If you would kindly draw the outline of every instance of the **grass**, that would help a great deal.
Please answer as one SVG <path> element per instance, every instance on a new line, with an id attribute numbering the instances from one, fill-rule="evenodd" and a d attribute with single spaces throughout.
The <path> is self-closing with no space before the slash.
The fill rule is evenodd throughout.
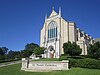
<path id="1" fill-rule="evenodd" d="M 33 60 L 31 61 L 59 61 L 59 59 L 57 58 L 51 58 L 53 59 L 49 58 L 45 58 L 47 59 L 44 58 L 43 59 Z"/>
<path id="2" fill-rule="evenodd" d="M 78 68 L 71 68 L 70 70 L 64 71 L 59 71 L 45 72 L 27 72 L 20 70 L 21 68 L 21 64 L 15 64 L 13 65 L 12 65 L 0 68 L 0 75 L 100 75 L 100 70 L 94 69 Z"/>

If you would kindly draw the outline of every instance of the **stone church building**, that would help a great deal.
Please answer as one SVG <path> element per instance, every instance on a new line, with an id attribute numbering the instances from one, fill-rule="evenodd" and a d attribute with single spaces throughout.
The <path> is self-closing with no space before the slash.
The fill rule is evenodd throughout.
<path id="1" fill-rule="evenodd" d="M 81 56 L 82 55 L 87 55 L 87 49 L 89 44 L 93 44 L 94 43 L 94 39 L 89 35 L 76 26 L 76 23 L 74 22 L 70 22 L 64 19 L 61 15 L 61 10 L 59 7 L 59 13 L 55 12 L 55 11 L 53 8 L 51 13 L 50 16 L 46 17 L 48 16 L 45 16 L 45 21 L 42 29 L 41 30 L 40 41 L 40 45 L 41 47 L 45 47 L 46 49 L 44 52 L 43 57 L 46 58 L 58 58 L 62 55 L 60 54 L 64 54 L 63 47 L 63 43 L 70 41 L 71 42 L 76 42 L 77 44 L 78 45 L 79 45 L 82 50 Z"/>

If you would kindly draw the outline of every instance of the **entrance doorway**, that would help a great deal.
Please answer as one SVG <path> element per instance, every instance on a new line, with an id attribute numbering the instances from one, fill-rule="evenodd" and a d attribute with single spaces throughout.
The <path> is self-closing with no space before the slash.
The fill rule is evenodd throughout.
<path id="1" fill-rule="evenodd" d="M 49 55 L 50 58 L 54 58 L 55 56 L 55 51 L 53 46 L 51 44 L 48 49 Z"/>

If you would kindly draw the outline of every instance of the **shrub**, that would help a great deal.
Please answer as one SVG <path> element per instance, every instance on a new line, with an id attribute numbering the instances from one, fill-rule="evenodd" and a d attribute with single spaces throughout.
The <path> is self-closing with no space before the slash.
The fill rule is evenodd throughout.
<path id="1" fill-rule="evenodd" d="M 66 55 L 75 56 L 79 56 L 81 54 L 82 50 L 75 42 L 71 43 L 70 41 L 68 42 L 67 42 L 63 44 L 64 54 Z"/>
<path id="2" fill-rule="evenodd" d="M 88 59 L 69 59 L 70 63 L 69 61 L 69 66 L 72 67 L 79 67 L 92 69 L 100 69 L 100 60 L 91 59 L 87 58 Z"/>
<path id="3" fill-rule="evenodd" d="M 80 56 L 74 57 L 66 56 L 62 56 L 61 55 L 60 60 L 69 60 L 69 67 L 79 67 L 83 68 L 96 69 L 100 69 L 100 60 L 93 59 L 89 58 L 87 58 Z"/>
<path id="4" fill-rule="evenodd" d="M 90 43 L 88 50 L 88 56 L 93 57 L 91 58 L 99 59 L 100 57 L 100 42 L 97 42 L 92 45 Z"/>
<path id="5" fill-rule="evenodd" d="M 62 56 L 58 59 L 61 60 L 68 60 L 68 56 Z"/>

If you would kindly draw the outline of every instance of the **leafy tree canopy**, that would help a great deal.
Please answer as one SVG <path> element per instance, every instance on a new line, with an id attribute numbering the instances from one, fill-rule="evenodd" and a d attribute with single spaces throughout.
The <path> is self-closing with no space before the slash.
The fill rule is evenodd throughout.
<path id="1" fill-rule="evenodd" d="M 5 58 L 5 52 L 6 54 L 5 49 L 1 48 L 0 48 L 0 60 L 4 60 Z"/>
<path id="2" fill-rule="evenodd" d="M 91 43 L 88 49 L 88 55 L 94 58 L 98 58 L 96 59 L 100 58 L 100 42 L 96 42 L 96 44 L 95 42 L 92 46 Z"/>
<path id="3" fill-rule="evenodd" d="M 33 53 L 32 50 L 22 50 L 21 53 L 21 57 L 26 58 L 28 57 Z"/>
<path id="4" fill-rule="evenodd" d="M 44 53 L 45 48 L 41 47 L 36 47 L 33 52 L 35 55 L 39 55 Z"/>
<path id="5" fill-rule="evenodd" d="M 7 47 L 1 47 L 1 49 L 2 49 L 4 54 L 7 54 L 8 49 L 9 50 Z"/>
<path id="6" fill-rule="evenodd" d="M 25 50 L 33 50 L 37 47 L 38 47 L 40 46 L 34 43 L 29 43 L 31 44 L 27 44 L 25 47 Z"/>
<path id="7" fill-rule="evenodd" d="M 68 42 L 63 44 L 64 54 L 71 55 L 72 56 L 76 56 L 81 54 L 82 50 L 75 42 L 71 43 L 69 40 Z"/>

